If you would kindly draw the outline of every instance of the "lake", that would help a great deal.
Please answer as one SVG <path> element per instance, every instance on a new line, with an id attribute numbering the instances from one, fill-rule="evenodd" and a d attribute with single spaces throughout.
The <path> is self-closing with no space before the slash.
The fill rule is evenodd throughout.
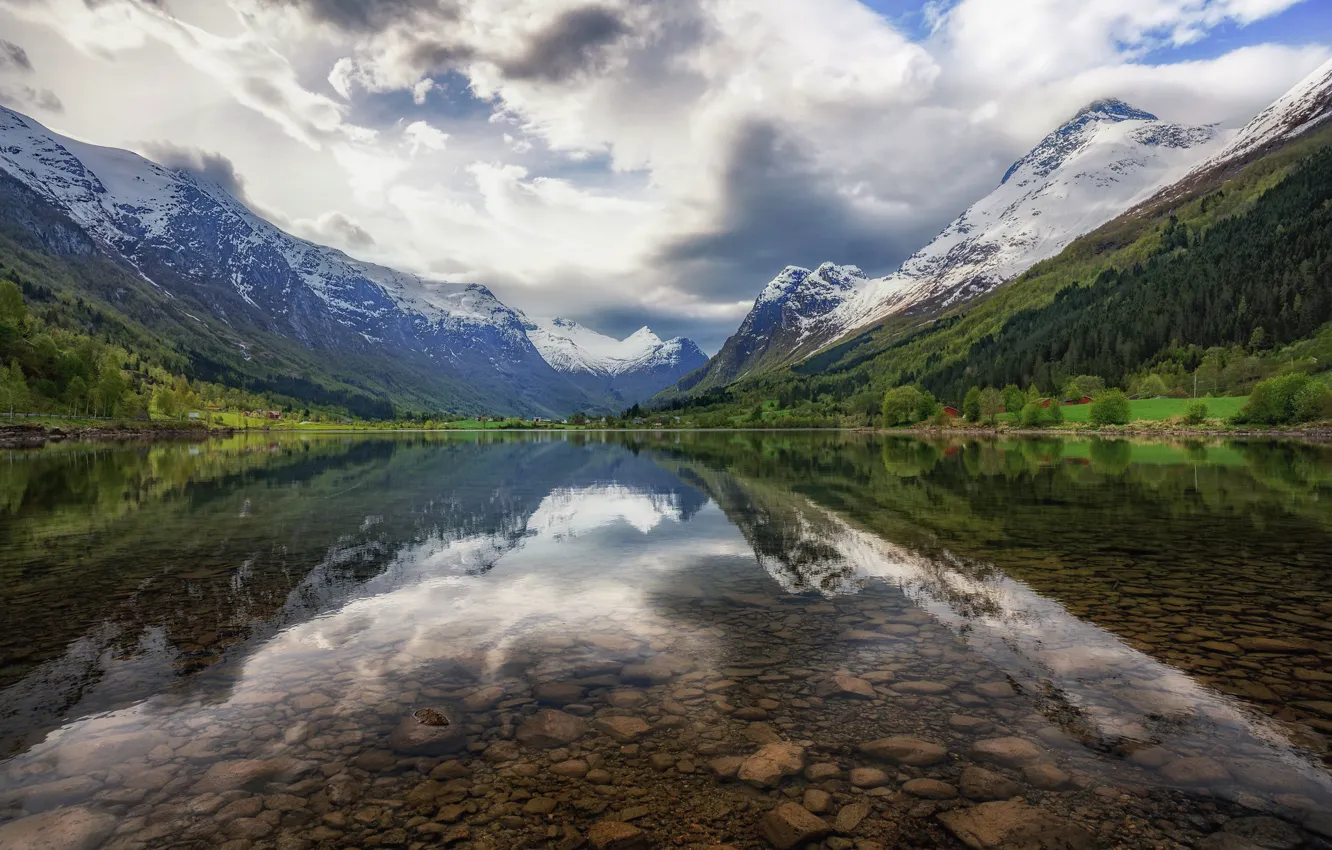
<path id="1" fill-rule="evenodd" d="M 799 432 L 591 433 L 247 436 L 195 444 L 69 445 L 0 454 L 0 847 L 455 848 L 818 847 L 861 850 L 902 846 L 1332 848 L 1332 447 L 1280 442 L 946 439 Z"/>

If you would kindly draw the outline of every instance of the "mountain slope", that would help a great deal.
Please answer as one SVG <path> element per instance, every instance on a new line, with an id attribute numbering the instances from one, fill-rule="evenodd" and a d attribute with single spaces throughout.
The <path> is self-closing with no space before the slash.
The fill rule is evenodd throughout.
<path id="1" fill-rule="evenodd" d="M 1332 269 L 1332 122 L 1303 122 L 1297 135 L 1284 134 L 1237 160 L 1197 171 L 1156 197 L 1070 244 L 1059 256 L 1040 263 L 987 298 L 957 306 L 936 317 L 900 317 L 835 345 L 785 371 L 772 373 L 729 387 L 728 402 L 743 410 L 771 398 L 878 398 L 888 388 L 917 382 L 955 405 L 969 386 L 1035 385 L 1043 392 L 1058 390 L 1073 375 L 1094 373 L 1113 385 L 1157 369 L 1169 375 L 1188 375 L 1205 361 L 1225 377 L 1225 388 L 1242 391 L 1254 381 L 1244 377 L 1258 367 L 1319 369 L 1332 360 L 1332 300 L 1327 285 Z M 1260 364 L 1278 347 L 1294 343 L 1277 366 Z M 1332 94 L 1332 78 L 1327 78 L 1316 97 Z"/>
<path id="2" fill-rule="evenodd" d="M 694 342 L 684 337 L 663 341 L 648 328 L 643 327 L 624 340 L 618 340 L 591 330 L 571 320 L 558 318 L 526 322 L 527 335 L 547 363 L 578 386 L 595 396 L 607 396 L 619 404 L 628 405 L 644 401 L 706 363 L 708 358 Z"/>
<path id="3" fill-rule="evenodd" d="M 1115 99 L 1091 103 L 1010 167 L 995 190 L 972 206 L 889 277 L 868 280 L 856 270 L 846 286 L 829 288 L 826 281 L 791 278 L 782 298 L 804 306 L 776 317 L 762 294 L 740 329 L 715 360 L 693 385 L 701 389 L 725 384 L 737 378 L 802 359 L 847 334 L 896 314 L 928 315 L 982 295 L 1063 249 L 1069 242 L 1156 194 L 1162 186 L 1174 183 L 1227 138 L 1215 128 L 1173 124 Z M 807 285 L 816 290 L 807 296 L 798 290 Z"/>
<path id="4" fill-rule="evenodd" d="M 87 234 L 97 252 L 117 260 L 170 303 L 231 347 L 231 352 L 193 350 L 191 339 L 182 340 L 199 375 L 249 374 L 256 366 L 298 377 L 314 368 L 326 377 L 402 403 L 433 409 L 557 415 L 598 403 L 547 364 L 527 337 L 523 319 L 481 285 L 434 282 L 350 258 L 341 252 L 293 237 L 257 216 L 214 183 L 170 170 L 127 151 L 98 147 L 62 137 L 24 116 L 0 107 L 0 170 L 14 181 L 9 193 L 25 195 L 24 206 L 47 206 Z M 129 320 L 145 323 L 152 317 L 130 314 Z"/>
<path id="5" fill-rule="evenodd" d="M 786 365 L 810 345 L 811 335 L 819 331 L 821 321 L 868 281 L 860 268 L 826 263 L 814 271 L 789 265 L 763 289 L 739 328 L 702 370 L 689 375 L 676 386 L 683 391 L 701 391 L 726 385 L 749 375 Z"/>

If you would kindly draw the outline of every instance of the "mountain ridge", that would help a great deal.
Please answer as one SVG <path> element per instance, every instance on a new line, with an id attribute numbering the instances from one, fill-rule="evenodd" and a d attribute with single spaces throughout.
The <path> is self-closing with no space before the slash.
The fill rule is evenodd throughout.
<path id="1" fill-rule="evenodd" d="M 215 350 L 206 369 L 223 374 L 246 371 L 248 361 L 264 356 L 273 368 L 301 375 L 312 359 L 342 383 L 363 384 L 366 370 L 380 389 L 365 388 L 367 393 L 390 393 L 411 404 L 459 411 L 561 416 L 577 410 L 610 410 L 620 402 L 616 396 L 595 389 L 550 365 L 528 337 L 527 319 L 480 284 L 436 281 L 353 258 L 341 251 L 287 234 L 207 178 L 162 166 L 134 153 L 66 138 L 21 113 L 0 106 L 0 171 L 86 232 L 102 253 L 115 258 L 165 298 L 191 307 L 193 320 L 215 324 L 218 338 L 229 338 L 230 355 Z M 653 363 L 638 381 L 641 386 L 660 379 L 653 392 L 679 377 Z"/>

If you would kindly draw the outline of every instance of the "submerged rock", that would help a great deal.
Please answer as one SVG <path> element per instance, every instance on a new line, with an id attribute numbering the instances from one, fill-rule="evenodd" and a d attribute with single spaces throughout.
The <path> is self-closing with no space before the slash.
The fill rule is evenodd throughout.
<path id="1" fill-rule="evenodd" d="M 553 709 L 543 709 L 525 720 L 516 730 L 515 738 L 524 745 L 537 748 L 548 749 L 566 745 L 581 737 L 587 730 L 587 724 L 582 720 L 572 715 Z"/>
<path id="2" fill-rule="evenodd" d="M 860 751 L 874 758 L 906 765 L 921 767 L 936 764 L 946 759 L 947 751 L 943 746 L 930 742 L 904 736 L 894 736 L 865 743 L 859 747 Z"/>
<path id="3" fill-rule="evenodd" d="M 0 826 L 0 846 L 8 850 L 92 850 L 100 845 L 116 828 L 118 821 L 114 816 L 85 808 L 77 807 L 59 809 L 23 818 Z"/>
<path id="4" fill-rule="evenodd" d="M 993 850 L 998 847 L 1007 850 L 1091 850 L 1097 845 L 1091 833 L 1081 827 L 1054 817 L 1036 808 L 1017 801 L 984 803 L 972 808 L 952 810 L 938 814 L 938 820 L 956 837 L 973 850 Z"/>
<path id="5" fill-rule="evenodd" d="M 403 718 L 387 738 L 387 746 L 396 752 L 409 755 L 436 756 L 456 753 L 466 748 L 468 742 L 464 728 L 441 709 L 428 708 L 419 710 L 410 716 Z"/>
<path id="6" fill-rule="evenodd" d="M 759 821 L 759 834 L 779 850 L 790 850 L 815 841 L 820 841 L 832 834 L 832 826 L 797 803 L 784 803 L 768 813 Z"/>
<path id="7" fill-rule="evenodd" d="M 804 766 L 804 749 L 791 743 L 772 743 L 764 746 L 742 763 L 737 771 L 737 778 L 755 787 L 766 788 L 777 787 L 783 778 L 798 774 Z"/>

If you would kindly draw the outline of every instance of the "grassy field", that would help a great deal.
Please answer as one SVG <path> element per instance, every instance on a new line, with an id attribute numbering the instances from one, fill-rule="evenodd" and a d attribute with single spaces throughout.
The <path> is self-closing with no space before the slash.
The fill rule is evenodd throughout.
<path id="1" fill-rule="evenodd" d="M 1160 422 L 1183 416 L 1193 399 L 1155 398 L 1130 401 L 1131 421 Z M 1207 406 L 1209 419 L 1227 420 L 1240 410 L 1247 401 L 1247 397 L 1203 398 Z M 1067 406 L 1063 408 L 1065 422 L 1077 424 L 1089 423 L 1091 404 Z M 1014 422 L 1017 418 L 1016 414 L 1006 414 L 1000 416 L 1001 421 Z"/>

